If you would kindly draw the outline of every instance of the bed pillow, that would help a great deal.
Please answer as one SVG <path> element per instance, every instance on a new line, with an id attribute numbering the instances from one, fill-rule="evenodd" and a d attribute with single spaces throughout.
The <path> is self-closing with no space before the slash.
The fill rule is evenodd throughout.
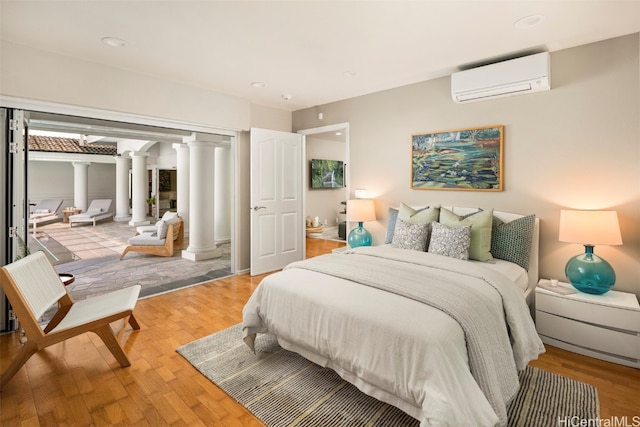
<path id="1" fill-rule="evenodd" d="M 532 242 L 535 223 L 535 215 L 524 216 L 506 223 L 498 218 L 494 217 L 493 222 L 491 248 L 491 252 L 494 257 L 500 259 L 515 263 L 528 271 L 530 260 L 530 249 Z"/>
<path id="2" fill-rule="evenodd" d="M 391 243 L 393 247 L 425 252 L 427 241 L 429 234 L 430 224 L 412 224 L 401 219 L 397 219 L 396 226 Z"/>
<path id="3" fill-rule="evenodd" d="M 493 214 L 493 209 L 487 210 L 482 210 L 472 214 L 462 217 L 455 214 L 448 209 L 442 208 L 440 211 L 440 223 L 452 227 L 469 225 L 471 228 L 471 241 L 469 251 L 469 259 L 487 262 L 493 261 L 491 249 Z"/>
<path id="4" fill-rule="evenodd" d="M 392 243 L 393 238 L 399 211 L 394 208 L 389 208 L 388 210 L 386 235 L 384 243 L 388 244 Z"/>
<path id="5" fill-rule="evenodd" d="M 418 210 L 412 208 L 403 203 L 402 202 L 398 214 L 398 218 L 406 222 L 413 224 L 427 224 L 438 220 L 440 214 L 440 210 L 439 206 L 426 207 Z"/>
<path id="6" fill-rule="evenodd" d="M 449 257 L 465 260 L 469 259 L 469 252 L 472 226 L 468 225 L 464 226 L 450 227 L 440 223 L 434 222 L 431 226 L 431 235 L 428 252 Z"/>

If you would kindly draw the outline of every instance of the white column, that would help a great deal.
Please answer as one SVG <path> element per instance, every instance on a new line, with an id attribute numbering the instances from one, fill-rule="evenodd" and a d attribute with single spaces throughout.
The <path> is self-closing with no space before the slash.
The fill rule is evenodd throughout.
<path id="1" fill-rule="evenodd" d="M 119 155 L 115 157 L 116 165 L 116 204 L 114 221 L 121 222 L 128 221 L 131 217 L 129 213 L 129 180 L 130 158 Z"/>
<path id="2" fill-rule="evenodd" d="M 73 162 L 72 164 L 74 168 L 74 206 L 77 208 L 82 210 L 82 212 L 86 212 L 89 204 L 88 199 L 88 168 L 91 164 L 88 162 Z"/>
<path id="3" fill-rule="evenodd" d="M 134 226 L 150 224 L 150 222 L 147 218 L 147 200 L 148 187 L 146 161 L 148 154 L 147 152 L 131 152 L 132 162 L 132 217 L 128 224 Z"/>
<path id="4" fill-rule="evenodd" d="M 188 144 L 176 143 L 173 146 L 177 153 L 177 160 L 176 179 L 177 183 L 176 187 L 177 193 L 177 212 L 182 217 L 185 234 L 185 236 L 189 236 L 189 208 L 190 194 L 189 177 L 190 173 L 189 162 L 189 148 Z"/>
<path id="5" fill-rule="evenodd" d="M 189 183 L 190 187 L 189 206 L 190 228 L 188 249 L 182 251 L 182 257 L 194 261 L 215 258 L 221 256 L 222 252 L 215 243 L 215 236 L 214 217 L 215 213 L 214 186 L 215 143 L 212 139 L 213 135 L 201 134 L 193 134 L 182 139 L 189 144 L 189 168 L 190 172 Z"/>
<path id="6" fill-rule="evenodd" d="M 231 157 L 230 155 L 231 151 L 230 146 L 218 146 L 215 150 L 215 190 L 214 194 L 215 206 L 215 242 L 218 244 L 230 242 L 231 238 L 231 218 L 230 214 L 231 202 L 230 173 Z"/>

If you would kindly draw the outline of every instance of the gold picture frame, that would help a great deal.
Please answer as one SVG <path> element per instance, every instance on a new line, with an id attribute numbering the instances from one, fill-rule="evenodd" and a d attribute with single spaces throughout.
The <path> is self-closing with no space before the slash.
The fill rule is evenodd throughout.
<path id="1" fill-rule="evenodd" d="M 503 161 L 504 125 L 491 126 L 461 129 L 412 135 L 411 164 L 411 188 L 419 190 L 461 190 L 484 191 L 503 191 Z"/>

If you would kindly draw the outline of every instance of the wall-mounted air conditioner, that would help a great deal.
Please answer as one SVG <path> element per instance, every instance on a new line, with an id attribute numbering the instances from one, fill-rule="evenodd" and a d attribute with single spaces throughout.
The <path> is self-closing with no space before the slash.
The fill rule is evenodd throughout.
<path id="1" fill-rule="evenodd" d="M 455 102 L 462 103 L 536 92 L 550 90 L 550 53 L 544 52 L 475 68 L 451 74 L 451 87 L 452 97 Z"/>

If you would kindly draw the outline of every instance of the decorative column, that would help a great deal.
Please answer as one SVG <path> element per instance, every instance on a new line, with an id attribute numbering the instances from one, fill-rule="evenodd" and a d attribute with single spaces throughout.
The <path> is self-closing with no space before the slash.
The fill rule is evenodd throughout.
<path id="1" fill-rule="evenodd" d="M 146 164 L 147 152 L 131 152 L 132 164 L 132 217 L 128 224 L 132 226 L 145 225 L 151 223 L 147 218 L 147 205 L 146 201 L 148 192 L 147 169 Z"/>
<path id="2" fill-rule="evenodd" d="M 222 252 L 215 243 L 215 229 L 214 225 L 215 205 L 214 194 L 215 136 L 204 134 L 195 133 L 182 139 L 189 145 L 189 184 L 190 188 L 189 205 L 190 229 L 188 249 L 182 251 L 182 257 L 194 261 L 215 258 L 221 256 Z"/>
<path id="3" fill-rule="evenodd" d="M 129 179 L 130 158 L 121 155 L 115 156 L 116 166 L 116 201 L 114 221 L 119 222 L 128 221 L 131 217 L 129 213 Z"/>
<path id="4" fill-rule="evenodd" d="M 186 144 L 178 143 L 174 143 L 173 146 L 177 153 L 177 158 L 176 179 L 177 183 L 176 187 L 177 193 L 177 212 L 182 217 L 183 221 L 185 236 L 189 236 L 189 208 L 190 194 L 189 177 L 190 173 L 189 162 L 189 146 Z"/>
<path id="5" fill-rule="evenodd" d="M 215 184 L 214 188 L 215 212 L 215 242 L 218 244 L 230 242 L 231 238 L 231 217 L 230 213 L 231 201 L 230 176 L 231 154 L 230 144 L 225 146 L 217 146 L 215 150 Z"/>
<path id="6" fill-rule="evenodd" d="M 91 163 L 87 162 L 74 162 L 72 163 L 74 170 L 74 206 L 77 208 L 82 210 L 82 212 L 86 212 L 89 204 L 88 201 L 88 168 Z"/>

